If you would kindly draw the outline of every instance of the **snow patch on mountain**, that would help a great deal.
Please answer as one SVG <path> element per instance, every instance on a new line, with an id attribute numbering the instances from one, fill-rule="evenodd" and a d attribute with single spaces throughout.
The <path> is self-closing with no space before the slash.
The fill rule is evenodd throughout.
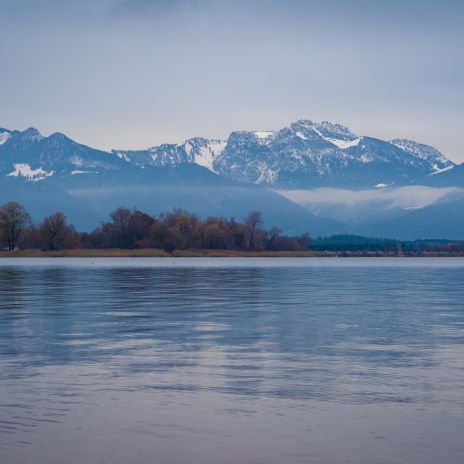
<path id="1" fill-rule="evenodd" d="M 265 141 L 271 138 L 275 135 L 275 131 L 253 131 L 252 133 L 259 139 Z"/>
<path id="2" fill-rule="evenodd" d="M 4 131 L 6 132 L 0 132 L 0 145 L 4 144 L 5 142 L 11 138 L 11 134 L 12 133 Z"/>
<path id="3" fill-rule="evenodd" d="M 73 171 L 72 170 L 70 174 L 74 176 L 74 175 L 78 175 L 92 173 L 94 172 L 92 171 L 76 170 Z"/>
<path id="4" fill-rule="evenodd" d="M 25 163 L 14 164 L 14 171 L 13 171 L 6 175 L 9 177 L 17 177 L 21 176 L 26 178 L 30 181 L 37 181 L 44 180 L 45 178 L 53 175 L 55 171 L 47 171 L 41 168 L 32 169 L 30 165 Z"/>
<path id="5" fill-rule="evenodd" d="M 198 147 L 194 154 L 193 158 L 193 162 L 210 170 L 214 172 L 213 164 L 216 159 L 221 155 L 225 148 L 227 141 L 223 140 L 218 140 L 214 139 L 212 140 L 208 140 L 205 144 Z M 190 154 L 192 151 L 192 147 L 188 140 L 185 144 L 186 150 L 188 145 L 190 148 Z"/>
<path id="6" fill-rule="evenodd" d="M 346 149 L 355 146 L 359 145 L 361 138 L 357 138 L 353 140 L 344 140 L 334 139 L 326 137 L 324 137 L 324 139 L 341 149 Z"/>
<path id="7" fill-rule="evenodd" d="M 113 153 L 119 158 L 124 160 L 128 162 L 130 162 L 130 158 L 129 157 L 126 153 L 122 152 L 117 152 L 117 151 Z"/>
<path id="8" fill-rule="evenodd" d="M 441 169 L 436 169 L 435 172 L 430 173 L 428 176 L 433 176 L 450 170 L 456 167 L 454 166 L 456 165 L 452 165 Z M 436 166 L 437 165 L 434 165 L 434 169 Z"/>
<path id="9" fill-rule="evenodd" d="M 277 172 L 273 171 L 274 170 L 268 168 L 264 165 L 260 168 L 262 169 L 260 174 L 257 180 L 256 179 L 256 184 L 270 184 L 274 183 L 277 178 Z"/>

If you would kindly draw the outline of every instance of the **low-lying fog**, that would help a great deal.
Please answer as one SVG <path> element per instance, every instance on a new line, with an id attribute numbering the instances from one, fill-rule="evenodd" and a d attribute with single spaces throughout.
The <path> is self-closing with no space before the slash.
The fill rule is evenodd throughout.
<path id="1" fill-rule="evenodd" d="M 464 189 L 454 188 L 437 188 L 422 186 L 406 186 L 395 188 L 391 187 L 357 191 L 333 188 L 322 188 L 311 190 L 299 190 L 279 191 L 280 194 L 301 205 L 314 214 L 344 222 L 361 222 L 380 217 L 387 217 L 413 210 L 419 209 L 450 197 L 464 193 Z"/>

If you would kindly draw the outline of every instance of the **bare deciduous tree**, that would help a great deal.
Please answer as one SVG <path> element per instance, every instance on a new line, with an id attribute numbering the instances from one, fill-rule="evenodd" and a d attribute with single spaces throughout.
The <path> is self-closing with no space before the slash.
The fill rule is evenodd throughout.
<path id="1" fill-rule="evenodd" d="M 67 231 L 66 218 L 62 212 L 58 212 L 44 219 L 40 227 L 40 235 L 44 244 L 46 249 L 53 250 L 58 250 L 64 246 L 66 231 Z"/>
<path id="2" fill-rule="evenodd" d="M 18 203 L 14 202 L 10 202 L 0 206 L 0 228 L 3 239 L 7 244 L 9 250 L 14 250 L 16 247 L 20 236 L 25 227 L 29 225 L 31 221 L 31 217 L 24 207 Z"/>
<path id="3" fill-rule="evenodd" d="M 245 220 L 245 224 L 248 226 L 250 234 L 250 249 L 257 249 L 257 236 L 261 226 L 263 223 L 262 217 L 262 213 L 258 211 L 251 211 L 248 215 Z"/>

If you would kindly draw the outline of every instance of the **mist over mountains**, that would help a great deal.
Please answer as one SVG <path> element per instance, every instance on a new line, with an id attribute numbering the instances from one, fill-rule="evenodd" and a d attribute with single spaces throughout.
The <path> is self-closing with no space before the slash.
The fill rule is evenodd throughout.
<path id="1" fill-rule="evenodd" d="M 299 120 L 278 131 L 235 131 L 225 140 L 195 137 L 178 144 L 165 144 L 141 150 L 114 150 L 108 152 L 81 145 L 59 132 L 46 137 L 34 128 L 21 131 L 0 128 L 0 201 L 16 200 L 24 204 L 35 218 L 61 209 L 77 227 L 89 229 L 94 227 L 118 206 L 138 207 L 154 214 L 174 208 L 182 208 L 204 217 L 217 216 L 243 218 L 252 209 L 262 210 L 267 226 L 276 225 L 288 233 L 310 232 L 313 236 L 349 232 L 396 238 L 464 238 L 464 220 L 461 213 L 464 202 L 464 166 L 455 164 L 435 148 L 409 140 L 399 139 L 388 141 L 355 134 L 340 124 Z"/>

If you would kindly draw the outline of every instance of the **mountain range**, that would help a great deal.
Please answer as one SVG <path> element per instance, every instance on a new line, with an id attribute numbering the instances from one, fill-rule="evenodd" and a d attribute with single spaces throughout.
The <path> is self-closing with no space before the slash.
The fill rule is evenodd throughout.
<path id="1" fill-rule="evenodd" d="M 184 163 L 196 163 L 222 176 L 245 183 L 253 183 L 277 189 L 306 189 L 319 187 L 372 188 L 380 186 L 397 186 L 425 181 L 428 176 L 439 174 L 453 169 L 457 166 L 435 148 L 408 140 L 393 140 L 388 142 L 370 137 L 359 137 L 342 125 L 327 122 L 317 123 L 307 120 L 300 120 L 279 131 L 232 132 L 227 140 L 192 138 L 181 144 L 166 144 L 139 151 L 116 150 L 112 152 L 129 163 L 141 166 L 174 166 Z"/>
<path id="2" fill-rule="evenodd" d="M 165 144 L 141 150 L 121 150 L 103 151 L 80 144 L 60 133 L 44 136 L 34 127 L 23 131 L 0 129 L 0 201 L 16 200 L 22 202 L 37 219 L 56 210 L 63 210 L 77 227 L 87 229 L 94 227 L 119 205 L 135 206 L 155 214 L 177 207 L 205 216 L 209 215 L 242 218 L 253 208 L 262 211 L 267 225 L 277 225 L 289 234 L 309 231 L 313 235 L 354 232 L 399 238 L 464 238 L 464 221 L 460 214 L 464 201 L 464 166 L 453 162 L 435 148 L 409 140 L 401 139 L 385 141 L 372 137 L 356 135 L 340 124 L 299 120 L 278 131 L 234 131 L 224 140 L 195 137 L 178 144 Z M 361 215 L 346 198 L 346 192 L 366 192 Z M 299 201 L 297 192 L 322 192 L 322 201 Z M 407 191 L 414 192 L 414 200 L 400 205 L 390 199 Z M 324 189 L 340 193 L 339 201 L 324 201 Z M 378 190 L 391 200 L 379 203 Z"/>

